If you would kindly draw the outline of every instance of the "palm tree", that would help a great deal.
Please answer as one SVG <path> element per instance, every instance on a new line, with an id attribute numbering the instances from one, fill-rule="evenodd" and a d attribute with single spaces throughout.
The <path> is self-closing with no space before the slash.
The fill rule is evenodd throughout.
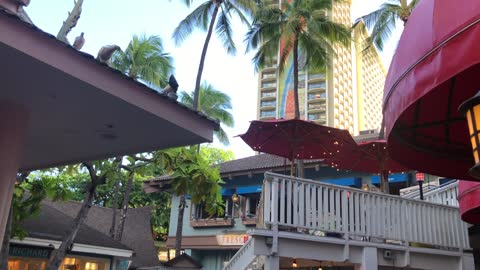
<path id="1" fill-rule="evenodd" d="M 332 9 L 334 0 L 294 0 L 290 3 L 286 2 L 280 7 L 273 5 L 263 5 L 256 13 L 253 26 L 246 35 L 247 50 L 258 49 L 253 59 L 253 61 L 257 69 L 272 61 L 277 55 L 279 44 L 282 44 L 280 51 L 279 71 L 283 72 L 288 57 L 293 53 L 293 70 L 295 105 L 295 118 L 300 118 L 298 98 L 298 86 L 299 52 L 305 57 L 305 68 L 310 69 L 316 69 L 325 68 L 335 53 L 333 45 L 338 43 L 348 46 L 351 39 L 349 30 L 346 26 L 335 22 L 331 20 L 328 14 Z"/>
<path id="2" fill-rule="evenodd" d="M 325 69 L 335 52 L 334 45 L 338 43 L 347 46 L 352 38 L 346 26 L 332 21 L 328 15 L 331 11 L 335 0 L 293 0 L 290 4 L 287 0 L 281 7 L 274 5 L 261 5 L 255 17 L 253 26 L 246 35 L 247 50 L 259 48 L 253 59 L 257 69 L 271 63 L 276 56 L 280 45 L 279 71 L 283 72 L 289 55 L 293 54 L 293 71 L 295 110 L 295 118 L 300 119 L 298 91 L 299 53 L 305 57 L 305 69 Z M 298 161 L 299 172 L 298 177 L 304 177 L 303 160 Z"/>
<path id="3" fill-rule="evenodd" d="M 197 204 L 204 202 L 207 207 L 207 212 L 212 215 L 215 214 L 222 215 L 224 210 L 221 193 L 221 184 L 225 184 L 221 179 L 220 174 L 217 168 L 212 168 L 208 160 L 194 150 L 194 148 L 175 148 L 162 152 L 162 159 L 165 164 L 167 171 L 172 172 L 172 192 L 179 197 L 179 208 L 177 222 L 175 248 L 175 257 L 180 255 L 183 230 L 183 218 L 186 205 L 186 194 L 190 195 L 192 204 Z"/>
<path id="4" fill-rule="evenodd" d="M 236 54 L 236 48 L 232 36 L 233 32 L 230 21 L 232 14 L 238 16 L 243 23 L 250 25 L 247 16 L 252 15 L 258 0 L 208 0 L 201 4 L 184 19 L 179 24 L 174 31 L 173 38 L 177 46 L 186 39 L 193 31 L 197 27 L 207 32 L 207 34 L 202 51 L 196 79 L 193 102 L 192 104 L 194 109 L 198 109 L 198 101 L 202 75 L 207 51 L 214 27 L 217 34 L 223 43 L 223 45 L 229 54 Z M 194 0 L 181 0 L 189 5 Z"/>
<path id="5" fill-rule="evenodd" d="M 234 121 L 233 116 L 230 111 L 232 108 L 231 102 L 231 98 L 226 94 L 220 91 L 215 89 L 212 85 L 204 83 L 201 87 L 199 91 L 198 105 L 198 109 L 210 117 L 218 121 L 222 124 L 228 127 L 234 127 Z M 215 136 L 222 144 L 227 145 L 229 144 L 229 140 L 227 135 L 224 129 L 221 128 L 217 131 L 215 131 Z M 189 94 L 185 92 L 180 93 L 182 103 L 192 106 L 194 98 L 194 93 Z"/>
<path id="6" fill-rule="evenodd" d="M 165 86 L 169 76 L 173 70 L 172 59 L 169 54 L 164 52 L 163 42 L 159 36 L 148 36 L 142 35 L 140 36 L 134 35 L 124 52 L 120 51 L 115 52 L 112 58 L 112 66 L 133 79 L 145 82 L 157 87 L 161 87 Z"/>
<path id="7" fill-rule="evenodd" d="M 370 37 L 366 39 L 368 46 L 374 44 L 381 50 L 383 50 L 384 44 L 390 37 L 393 31 L 395 30 L 397 21 L 401 20 L 405 26 L 411 13 L 420 0 L 411 0 L 409 4 L 407 0 L 388 0 L 381 5 L 378 9 L 370 13 L 359 18 L 354 25 L 354 28 L 360 21 L 364 21 L 366 26 L 371 32 Z"/>

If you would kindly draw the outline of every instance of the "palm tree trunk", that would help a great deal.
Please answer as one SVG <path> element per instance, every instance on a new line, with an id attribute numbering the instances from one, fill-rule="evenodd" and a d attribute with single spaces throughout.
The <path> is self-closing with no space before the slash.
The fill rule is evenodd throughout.
<path id="1" fill-rule="evenodd" d="M 59 248 L 54 254 L 54 255 L 50 260 L 45 270 L 58 270 L 67 252 L 71 249 L 77 234 L 81 226 L 85 221 L 87 217 L 88 213 L 91 208 L 92 203 L 97 185 L 96 181 L 92 181 L 92 187 L 88 189 L 85 197 L 81 207 L 77 215 L 74 220 L 72 228 L 68 235 L 63 239 L 62 243 Z"/>
<path id="2" fill-rule="evenodd" d="M 115 182 L 113 202 L 112 209 L 112 219 L 111 226 L 109 232 L 109 233 L 112 238 L 115 238 L 116 219 L 116 217 L 118 200 L 118 196 L 120 183 L 120 178 L 117 178 L 116 182 Z"/>
<path id="3" fill-rule="evenodd" d="M 293 69 L 294 89 L 295 109 L 295 119 L 300 119 L 299 101 L 298 88 L 298 35 L 295 35 L 294 39 L 293 50 Z"/>
<path id="4" fill-rule="evenodd" d="M 120 218 L 119 227 L 116 235 L 115 240 L 120 241 L 121 241 L 123 234 L 126 218 L 128 207 L 129 197 L 132 189 L 133 181 L 133 173 L 132 171 L 129 175 L 122 203 Z"/>
<path id="5" fill-rule="evenodd" d="M 294 89 L 295 109 L 295 119 L 300 119 L 299 99 L 298 88 L 298 72 L 299 74 L 298 67 L 298 35 L 296 34 L 294 38 L 293 51 L 293 65 L 294 71 L 293 69 L 294 75 L 293 73 L 294 81 Z M 304 176 L 304 164 L 303 160 L 299 159 L 297 161 L 297 176 L 303 178 Z"/>
<path id="6" fill-rule="evenodd" d="M 63 42 L 69 44 L 67 37 L 68 33 L 75 27 L 81 14 L 82 10 L 83 0 L 77 0 L 75 1 L 74 2 L 74 6 L 71 12 L 69 12 L 67 19 L 64 21 L 62 26 L 57 35 L 57 39 L 58 39 Z"/>
<path id="7" fill-rule="evenodd" d="M 11 236 L 12 225 L 13 221 L 13 202 L 10 208 L 10 210 L 7 222 L 5 232 L 1 249 L 0 258 L 0 269 L 8 269 L 8 267 L 9 245 Z"/>
<path id="8" fill-rule="evenodd" d="M 180 200 L 178 212 L 177 226 L 175 244 L 175 257 L 180 256 L 181 248 L 182 237 L 183 223 L 183 219 L 184 211 L 186 204 L 186 202 L 185 195 L 180 195 Z"/>
<path id="9" fill-rule="evenodd" d="M 213 28 L 215 24 L 216 19 L 220 6 L 220 1 L 217 3 L 215 3 L 215 8 L 213 12 L 206 39 L 203 48 L 202 52 L 199 66 L 196 79 L 196 83 L 194 92 L 193 107 L 196 110 L 198 110 L 199 100 L 199 94 L 202 74 L 203 72 L 206 55 L 209 43 L 213 32 Z"/>

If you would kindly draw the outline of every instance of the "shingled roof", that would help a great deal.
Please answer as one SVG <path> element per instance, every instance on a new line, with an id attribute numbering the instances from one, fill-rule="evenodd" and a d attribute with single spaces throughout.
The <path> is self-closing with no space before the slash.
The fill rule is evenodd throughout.
<path id="1" fill-rule="evenodd" d="M 41 205 L 41 210 L 38 216 L 29 218 L 23 221 L 22 226 L 27 232 L 29 237 L 45 239 L 57 241 L 62 241 L 65 235 L 69 232 L 73 225 L 73 218 L 45 203 Z M 94 246 L 127 250 L 133 250 L 126 245 L 114 240 L 103 233 L 87 225 L 82 225 L 78 233 L 74 243 L 89 245 Z"/>
<path id="2" fill-rule="evenodd" d="M 151 230 L 151 207 L 142 207 L 140 208 L 132 208 L 128 210 L 123 237 L 121 242 L 130 247 L 134 252 L 131 268 L 147 267 L 160 265 Z M 87 217 L 86 224 L 102 233 L 107 237 L 111 225 L 112 215 L 112 209 L 98 206 L 92 206 Z M 81 207 L 81 203 L 72 201 L 64 202 L 56 202 L 46 201 L 47 204 L 71 217 L 75 217 Z"/>
<path id="3" fill-rule="evenodd" d="M 285 166 L 290 167 L 291 163 L 289 159 L 269 154 L 260 154 L 243 158 L 225 162 L 218 165 L 221 176 L 227 176 L 232 174 L 236 174 L 259 171 L 277 170 L 284 169 Z M 378 139 L 379 134 L 374 132 L 364 134 L 353 137 L 356 142 L 361 142 L 374 139 Z M 172 179 L 172 175 L 168 174 L 146 180 L 145 184 L 152 183 L 167 182 Z M 307 166 L 316 165 L 322 165 L 322 159 L 316 159 L 314 160 L 304 160 L 304 164 Z"/>
<path id="4" fill-rule="evenodd" d="M 231 174 L 235 174 L 259 171 L 266 171 L 271 170 L 273 171 L 282 169 L 283 170 L 286 165 L 289 170 L 291 163 L 289 160 L 282 157 L 277 156 L 269 154 L 261 154 L 248 157 L 225 162 L 218 165 L 221 176 L 227 176 Z M 167 182 L 172 179 L 172 175 L 168 174 L 146 180 L 145 183 L 160 182 Z M 313 160 L 304 160 L 305 165 L 318 165 L 322 164 L 322 159 L 317 159 Z"/>

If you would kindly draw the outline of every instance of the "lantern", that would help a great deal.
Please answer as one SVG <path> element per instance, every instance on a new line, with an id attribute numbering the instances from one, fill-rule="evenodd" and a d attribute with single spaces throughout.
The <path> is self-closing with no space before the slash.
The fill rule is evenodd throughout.
<path id="1" fill-rule="evenodd" d="M 480 141 L 480 90 L 477 94 L 460 105 L 459 110 L 467 119 L 469 130 L 470 138 L 475 164 L 469 171 L 469 174 L 476 178 L 480 178 L 480 147 L 479 149 Z"/>

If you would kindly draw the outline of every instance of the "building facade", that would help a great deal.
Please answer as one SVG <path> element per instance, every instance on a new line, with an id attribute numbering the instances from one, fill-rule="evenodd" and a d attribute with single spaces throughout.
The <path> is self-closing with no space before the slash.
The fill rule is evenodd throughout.
<path id="1" fill-rule="evenodd" d="M 352 33 L 352 43 L 350 47 L 335 45 L 336 54 L 326 71 L 317 71 L 299 70 L 299 104 L 301 118 L 316 122 L 316 123 L 349 130 L 353 135 L 358 135 L 359 131 L 376 129 L 380 127 L 382 114 L 381 109 L 383 86 L 386 74 L 386 70 L 382 63 L 375 46 L 367 48 L 363 42 L 368 34 L 363 23 L 359 23 L 357 28 Z M 257 114 L 257 118 L 261 120 L 280 118 L 294 118 L 293 69 L 293 61 L 292 56 L 288 59 L 283 73 L 279 73 L 276 62 L 259 71 Z M 351 14 L 351 1 L 342 1 L 334 5 L 331 16 L 334 21 L 350 26 L 352 21 Z M 300 65 L 303 59 L 300 54 Z M 274 0 L 279 2 L 286 0 Z"/>
<path id="2" fill-rule="evenodd" d="M 206 214 L 201 205 L 193 205 L 187 196 L 187 206 L 183 219 L 183 226 L 182 249 L 202 264 L 203 269 L 216 270 L 221 270 L 226 262 L 228 262 L 250 237 L 246 232 L 257 227 L 260 201 L 265 172 L 269 171 L 289 175 L 290 163 L 282 158 L 267 154 L 261 154 L 220 164 L 220 171 L 222 178 L 225 183 L 222 192 L 226 207 L 224 216 L 218 217 L 213 217 Z M 318 160 L 305 160 L 305 177 L 320 182 L 352 187 L 359 189 L 377 190 L 381 180 L 378 175 L 372 175 L 355 172 L 339 171 L 323 164 Z M 414 177 L 409 173 L 390 174 L 389 180 L 392 193 L 399 194 L 399 190 L 415 183 Z M 175 236 L 177 224 L 179 196 L 172 196 L 172 203 L 167 248 L 173 249 L 175 244 Z M 171 177 L 165 176 L 145 181 L 145 191 L 150 192 L 157 192 L 161 190 L 168 190 Z M 354 269 L 347 266 L 340 269 Z"/>

